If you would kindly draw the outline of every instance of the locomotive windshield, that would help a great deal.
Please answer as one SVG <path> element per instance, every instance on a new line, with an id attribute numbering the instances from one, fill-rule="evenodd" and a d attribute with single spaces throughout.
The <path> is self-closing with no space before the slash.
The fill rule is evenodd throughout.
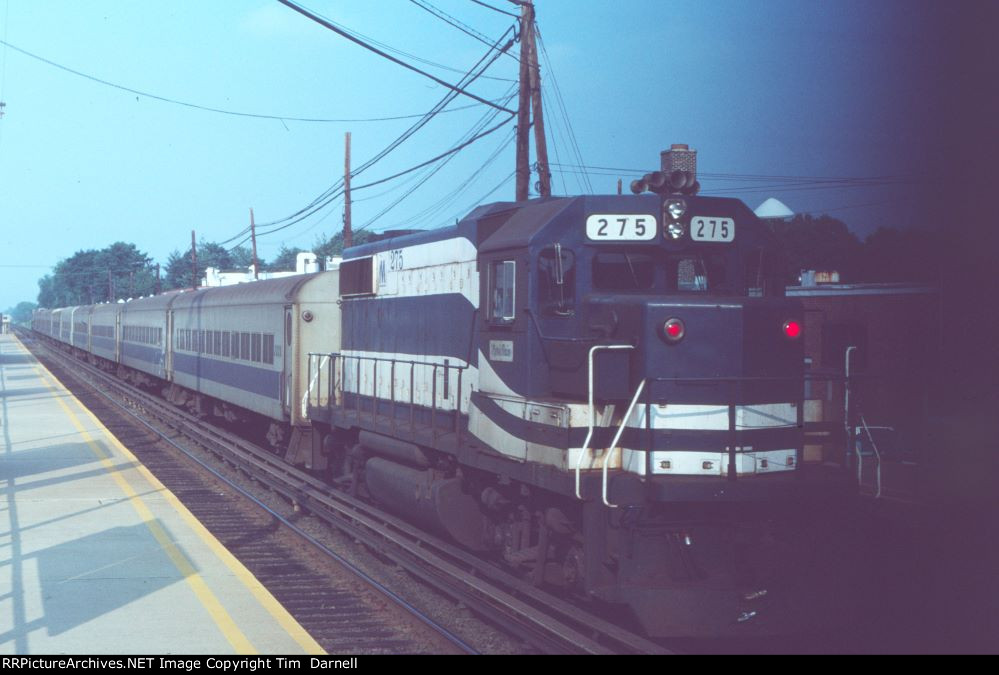
<path id="1" fill-rule="evenodd" d="M 729 270 L 733 262 L 733 256 L 726 252 L 666 254 L 658 251 L 597 251 L 592 258 L 592 281 L 595 290 L 618 292 L 626 291 L 677 293 L 691 292 L 704 293 L 745 293 L 739 289 L 731 287 Z"/>
<path id="2" fill-rule="evenodd" d="M 644 252 L 601 251 L 594 254 L 592 265 L 592 275 L 594 288 L 598 290 L 621 291 L 651 290 L 655 284 L 655 261 L 652 253 Z"/>

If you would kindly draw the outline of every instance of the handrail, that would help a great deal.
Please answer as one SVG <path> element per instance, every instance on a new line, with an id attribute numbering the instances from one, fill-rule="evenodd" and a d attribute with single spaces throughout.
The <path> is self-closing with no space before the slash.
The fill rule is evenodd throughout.
<path id="1" fill-rule="evenodd" d="M 609 461 L 614 449 L 618 444 L 629 419 L 640 396 L 647 381 L 643 379 L 640 383 L 636 391 L 616 433 L 605 455 L 602 468 L 602 494 L 603 502 L 606 506 L 614 508 L 618 506 L 614 504 L 611 504 L 608 500 L 608 473 Z"/>
<path id="2" fill-rule="evenodd" d="M 875 498 L 878 499 L 882 497 L 882 476 L 881 472 L 882 464 L 882 460 L 881 455 L 870 431 L 871 428 L 888 430 L 894 432 L 894 427 L 882 426 L 869 427 L 866 422 L 863 415 L 860 415 L 861 424 L 869 439 L 874 453 L 876 470 L 876 487 Z M 858 463 L 862 463 L 862 458 L 859 454 L 858 448 Z"/>
<path id="3" fill-rule="evenodd" d="M 441 405 L 454 400 L 453 414 L 454 418 L 453 432 L 460 437 L 460 416 L 462 412 L 462 386 L 464 382 L 464 371 L 470 368 L 470 364 L 460 365 L 451 363 L 449 359 L 444 359 L 445 363 L 439 363 L 387 357 L 332 353 L 326 354 L 309 352 L 310 384 L 302 403 L 307 415 L 307 404 L 312 401 L 312 392 L 322 384 L 322 371 L 331 358 L 334 365 L 338 360 L 342 371 L 346 371 L 352 359 L 356 361 L 355 388 L 355 413 L 360 415 L 361 381 L 362 362 L 373 363 L 371 380 L 372 416 L 380 414 L 378 405 L 379 395 L 379 362 L 389 364 L 389 399 L 393 429 L 396 423 L 396 404 L 400 402 L 396 394 L 395 378 L 398 364 L 409 365 L 409 382 L 410 430 L 414 428 L 414 415 L 416 390 L 415 370 L 418 366 L 432 369 L 431 400 L 429 405 L 435 438 L 437 433 L 436 424 L 437 413 L 452 414 L 439 408 L 438 401 L 437 373 L 443 371 L 445 378 L 450 378 L 452 371 L 457 375 L 457 393 L 451 393 L 450 381 L 446 382 L 440 400 Z M 328 405 L 338 405 L 334 391 L 336 376 L 335 372 L 330 373 Z M 319 364 L 315 378 L 311 377 L 312 364 L 318 358 Z M 316 405 L 321 404 L 321 395 L 316 398 Z"/>
<path id="4" fill-rule="evenodd" d="M 844 462 L 848 462 L 849 452 L 849 446 L 851 442 L 851 432 L 850 389 L 850 356 L 853 351 L 858 349 L 856 346 L 852 345 L 847 347 L 845 351 L 844 396 L 844 427 L 847 453 Z M 858 463 L 857 478 L 859 485 L 862 475 L 862 459 L 859 455 L 859 449 L 857 459 Z"/>
<path id="5" fill-rule="evenodd" d="M 634 345 L 597 345 L 590 349 L 588 355 L 588 400 L 589 404 L 588 431 L 576 462 L 575 473 L 575 491 L 577 499 L 581 499 L 581 471 L 583 458 L 588 449 L 594 431 L 595 421 L 593 357 L 596 351 L 601 350 L 626 349 L 634 349 Z"/>
<path id="6" fill-rule="evenodd" d="M 310 402 L 313 389 L 318 383 L 321 378 L 321 374 L 324 366 L 329 360 L 332 354 L 326 354 L 324 355 L 316 354 L 316 356 L 321 356 L 315 374 L 311 379 L 301 401 L 301 414 L 303 418 L 307 418 L 308 414 L 308 403 Z M 314 355 L 311 353 L 309 355 L 308 368 L 310 372 Z M 321 398 L 317 398 L 317 404 L 321 402 Z"/>

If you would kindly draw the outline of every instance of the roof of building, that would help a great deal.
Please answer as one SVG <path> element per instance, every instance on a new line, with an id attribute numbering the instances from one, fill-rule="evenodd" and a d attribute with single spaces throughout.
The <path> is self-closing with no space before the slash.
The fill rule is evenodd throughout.
<path id="1" fill-rule="evenodd" d="M 929 284 L 907 283 L 825 283 L 812 286 L 786 286 L 786 295 L 790 297 L 810 297 L 841 295 L 899 295 L 922 294 L 935 294 L 939 292 L 938 288 Z"/>

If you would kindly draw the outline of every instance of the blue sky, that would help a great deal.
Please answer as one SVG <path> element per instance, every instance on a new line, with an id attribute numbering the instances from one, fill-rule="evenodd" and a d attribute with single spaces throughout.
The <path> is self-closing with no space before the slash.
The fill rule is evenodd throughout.
<path id="1" fill-rule="evenodd" d="M 678 141 L 698 149 L 703 192 L 741 197 L 752 207 L 774 195 L 798 212 L 828 213 L 846 221 L 861 237 L 881 225 L 907 226 L 917 219 L 929 118 L 944 45 L 932 27 L 933 4 L 913 1 L 642 0 L 537 0 L 537 16 L 547 56 L 542 62 L 552 162 L 612 168 L 554 174 L 556 193 L 610 192 L 658 164 L 659 151 Z M 90 81 L 0 45 L 0 97 L 6 104 L 0 135 L 0 308 L 37 297 L 37 278 L 78 250 L 127 240 L 160 262 L 189 244 L 191 229 L 209 241 L 227 240 L 247 226 L 249 206 L 263 223 L 295 213 L 342 177 L 344 132 L 352 132 L 354 166 L 377 153 L 414 121 L 312 123 L 231 116 L 167 103 Z M 81 73 L 133 89 L 206 107 L 287 117 L 361 119 L 424 114 L 446 93 L 441 86 L 370 53 L 272 0 L 146 1 L 0 0 L 0 40 Z M 424 176 L 357 191 L 353 208 L 355 228 L 434 227 L 453 222 L 479 202 L 513 198 L 512 123 L 464 150 L 385 215 L 379 215 Z M 308 0 L 305 5 L 352 30 L 404 52 L 463 72 L 482 57 L 488 47 L 407 0 Z M 355 179 L 355 185 L 374 181 L 429 159 L 456 144 L 488 111 L 482 105 L 439 115 L 398 149 Z M 261 256 L 271 258 L 282 245 L 309 247 L 318 236 L 341 228 L 342 199 L 311 218 L 260 239 Z M 495 41 L 513 20 L 467 0 L 434 0 L 427 3 Z M 501 99 L 518 73 L 515 59 L 503 56 L 470 88 L 487 99 Z M 815 184 L 814 177 L 889 178 L 873 186 Z M 417 66 L 453 83 L 461 73 L 417 62 Z M 572 150 L 564 118 L 570 121 L 579 155 Z M 505 0 L 487 0 L 499 9 L 515 9 Z M 562 116 L 552 82 L 556 80 L 566 116 Z M 451 108 L 475 102 L 462 97 Z M 473 176 L 456 196 L 443 200 Z"/>

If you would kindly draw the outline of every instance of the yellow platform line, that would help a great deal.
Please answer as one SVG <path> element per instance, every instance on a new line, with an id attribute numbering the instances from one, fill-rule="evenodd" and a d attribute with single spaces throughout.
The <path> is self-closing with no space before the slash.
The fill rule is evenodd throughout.
<path id="1" fill-rule="evenodd" d="M 202 524 L 100 421 L 96 416 L 73 396 L 45 366 L 38 362 L 37 369 L 44 384 L 52 391 L 64 391 L 117 449 L 135 464 L 136 469 L 155 490 L 162 495 L 186 523 L 243 584 L 289 636 L 308 654 L 325 654 L 324 650 L 235 556 L 218 541 Z M 226 638 L 238 653 L 258 653 L 254 648 L 184 554 L 174 544 L 137 493 L 114 466 L 77 417 L 61 398 L 56 398 L 58 402 L 105 468 L 123 490 L 152 533 L 176 566 Z"/>

